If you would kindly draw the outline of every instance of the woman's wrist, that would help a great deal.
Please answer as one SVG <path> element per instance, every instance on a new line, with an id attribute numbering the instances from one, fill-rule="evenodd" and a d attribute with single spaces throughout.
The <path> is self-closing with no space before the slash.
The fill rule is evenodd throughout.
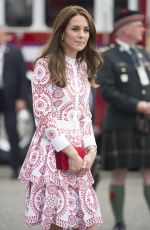
<path id="1" fill-rule="evenodd" d="M 76 157 L 78 155 L 77 152 L 73 146 L 70 145 L 68 146 L 62 150 L 68 157 Z"/>
<path id="2" fill-rule="evenodd" d="M 88 146 L 86 149 L 88 155 L 89 152 L 94 152 L 96 155 L 97 151 L 97 147 L 94 145 L 90 145 L 92 146 Z"/>

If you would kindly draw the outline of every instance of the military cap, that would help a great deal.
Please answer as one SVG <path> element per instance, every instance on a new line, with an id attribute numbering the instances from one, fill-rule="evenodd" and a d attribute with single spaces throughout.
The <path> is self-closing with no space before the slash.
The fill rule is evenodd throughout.
<path id="1" fill-rule="evenodd" d="M 123 26 L 131 22 L 138 21 L 143 21 L 144 19 L 144 15 L 143 13 L 139 11 L 126 9 L 122 9 L 119 14 L 115 19 L 114 26 L 114 32 L 115 32 Z"/>

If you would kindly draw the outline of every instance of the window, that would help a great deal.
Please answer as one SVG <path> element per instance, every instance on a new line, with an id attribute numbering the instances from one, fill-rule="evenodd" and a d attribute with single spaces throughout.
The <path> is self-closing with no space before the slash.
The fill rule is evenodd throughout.
<path id="1" fill-rule="evenodd" d="M 17 27 L 22 26 L 30 26 L 32 22 L 32 0 L 6 0 L 5 2 L 6 16 L 5 20 L 7 25 L 9 26 L 13 26 Z"/>
<path id="2" fill-rule="evenodd" d="M 89 1 L 81 0 L 60 0 L 62 1 L 58 0 L 46 0 L 46 5 L 45 3 L 46 9 L 45 8 L 46 12 L 46 16 L 45 20 L 47 25 L 50 27 L 52 27 L 54 21 L 56 16 L 60 10 L 66 6 L 73 5 L 78 5 L 82 6 L 89 11 L 89 12 L 93 17 L 93 0 L 87 0 Z"/>

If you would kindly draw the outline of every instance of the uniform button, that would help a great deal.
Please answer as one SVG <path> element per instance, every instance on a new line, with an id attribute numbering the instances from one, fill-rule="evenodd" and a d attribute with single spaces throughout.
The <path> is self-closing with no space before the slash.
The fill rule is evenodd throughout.
<path id="1" fill-rule="evenodd" d="M 142 53 L 138 53 L 138 57 L 141 58 L 143 57 L 143 54 Z"/>
<path id="2" fill-rule="evenodd" d="M 141 92 L 142 95 L 145 95 L 146 94 L 146 90 L 144 89 L 142 89 Z"/>
<path id="3" fill-rule="evenodd" d="M 121 70 L 121 72 L 126 72 L 126 68 L 124 67 L 122 67 Z"/>

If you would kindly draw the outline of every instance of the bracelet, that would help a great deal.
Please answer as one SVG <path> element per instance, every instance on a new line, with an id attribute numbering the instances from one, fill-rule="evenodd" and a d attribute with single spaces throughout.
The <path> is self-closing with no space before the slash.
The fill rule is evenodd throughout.
<path id="1" fill-rule="evenodd" d="M 90 150 L 94 150 L 94 152 L 97 152 L 97 147 L 94 145 L 90 145 L 92 146 L 89 146 L 86 148 L 87 152 L 92 151 Z"/>

